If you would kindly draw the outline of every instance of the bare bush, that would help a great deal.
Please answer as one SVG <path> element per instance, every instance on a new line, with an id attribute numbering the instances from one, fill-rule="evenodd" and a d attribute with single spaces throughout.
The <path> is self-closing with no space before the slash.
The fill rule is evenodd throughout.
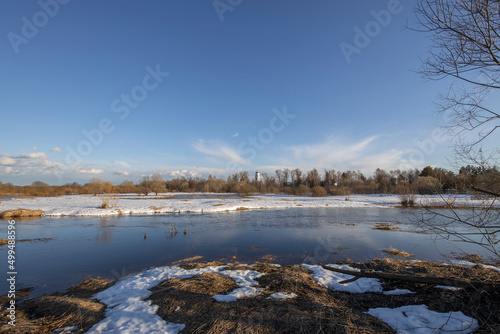
<path id="1" fill-rule="evenodd" d="M 311 191 L 313 197 L 323 197 L 327 195 L 327 192 L 324 187 L 317 185 L 312 188 Z"/>

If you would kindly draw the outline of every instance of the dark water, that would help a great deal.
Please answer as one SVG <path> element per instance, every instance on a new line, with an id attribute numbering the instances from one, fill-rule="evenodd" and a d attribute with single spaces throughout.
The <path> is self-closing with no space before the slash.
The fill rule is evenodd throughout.
<path id="1" fill-rule="evenodd" d="M 265 210 L 210 214 L 184 214 L 90 218 L 66 217 L 16 221 L 17 239 L 54 238 L 49 241 L 18 242 L 16 249 L 17 288 L 34 287 L 33 295 L 62 290 L 79 282 L 90 276 L 116 279 L 151 267 L 169 265 L 174 261 L 198 255 L 203 256 L 203 260 L 228 260 L 235 255 L 239 261 L 250 263 L 268 254 L 276 256 L 275 262 L 283 265 L 297 263 L 328 263 L 343 259 L 364 260 L 384 256 L 380 249 L 391 247 L 415 254 L 416 258 L 441 261 L 443 257 L 440 252 L 449 255 L 457 250 L 449 244 L 441 243 L 438 251 L 431 235 L 417 232 L 415 210 L 364 208 L 298 208 L 282 210 Z M 3 245 L 0 249 L 0 267 L 7 276 L 7 247 Z M 380 223 L 394 223 L 401 229 L 389 231 L 372 230 L 373 226 Z M 0 221 L 0 236 L 7 238 L 7 221 Z M 1 280 L 1 295 L 7 291 L 6 280 Z M 481 253 L 481 249 L 469 249 L 470 252 Z"/>

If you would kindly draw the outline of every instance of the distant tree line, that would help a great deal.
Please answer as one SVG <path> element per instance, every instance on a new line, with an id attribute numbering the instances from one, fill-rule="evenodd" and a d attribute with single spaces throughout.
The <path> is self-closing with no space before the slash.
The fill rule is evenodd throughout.
<path id="1" fill-rule="evenodd" d="M 282 193 L 290 195 L 314 196 L 362 194 L 395 194 L 414 193 L 425 194 L 448 193 L 464 193 L 479 189 L 484 193 L 498 193 L 500 186 L 500 174 L 497 167 L 487 169 L 468 165 L 463 167 L 456 173 L 440 168 L 426 167 L 421 170 L 415 169 L 386 171 L 379 168 L 370 176 L 365 176 L 361 171 L 345 171 L 325 170 L 321 172 L 315 169 L 305 172 L 298 168 L 294 169 L 278 169 L 273 174 L 263 173 L 259 182 L 246 171 L 233 174 L 226 179 L 218 178 L 211 175 L 206 179 L 198 178 L 177 178 L 166 181 L 159 173 L 144 177 L 136 183 L 130 180 L 125 180 L 121 184 L 116 185 L 98 178 L 93 178 L 83 185 L 75 182 L 66 184 L 62 186 L 52 186 L 40 181 L 33 182 L 31 186 L 16 186 L 10 183 L 0 183 L 0 196 L 18 195 L 35 196 L 57 196 L 71 194 L 89 194 L 136 193 L 140 195 L 147 195 L 174 192 L 230 193 L 247 194 L 257 193 L 266 194 L 277 194 Z"/>

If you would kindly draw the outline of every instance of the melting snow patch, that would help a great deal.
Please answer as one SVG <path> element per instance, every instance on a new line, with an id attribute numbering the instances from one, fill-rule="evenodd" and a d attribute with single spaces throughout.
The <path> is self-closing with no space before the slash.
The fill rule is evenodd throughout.
<path id="1" fill-rule="evenodd" d="M 315 279 L 318 284 L 336 291 L 343 291 L 353 293 L 378 292 L 382 292 L 382 286 L 380 280 L 373 278 L 360 278 L 355 281 L 349 283 L 341 284 L 339 282 L 353 278 L 354 276 L 339 273 L 327 270 L 318 265 L 311 265 L 303 264 L 302 266 L 309 270 L 313 271 L 312 277 Z M 329 264 L 328 266 L 340 269 L 358 271 L 358 269 L 353 268 L 348 265 L 341 265 Z"/>
<path id="2" fill-rule="evenodd" d="M 499 272 L 500 272 L 500 267 L 498 267 L 490 265 L 485 265 L 483 264 L 482 266 L 487 269 L 491 269 L 496 271 Z"/>
<path id="3" fill-rule="evenodd" d="M 104 333 L 177 333 L 183 329 L 186 325 L 180 324 L 168 323 L 159 317 L 156 313 L 158 306 L 152 305 L 150 300 L 144 301 L 152 292 L 148 290 L 161 282 L 173 278 L 187 278 L 201 274 L 205 272 L 211 272 L 218 273 L 225 266 L 215 266 L 198 269 L 187 270 L 174 266 L 171 267 L 163 267 L 147 270 L 134 276 L 121 280 L 111 287 L 95 295 L 94 298 L 98 299 L 109 307 L 106 309 L 105 318 L 101 322 L 93 326 L 88 332 L 93 334 Z"/>
<path id="4" fill-rule="evenodd" d="M 411 294 L 416 293 L 412 291 L 407 289 L 394 289 L 396 290 L 384 291 L 383 294 L 386 295 L 396 295 Z"/>
<path id="5" fill-rule="evenodd" d="M 260 294 L 260 289 L 252 287 L 258 285 L 258 282 L 253 279 L 263 276 L 264 274 L 259 272 L 247 270 L 225 270 L 218 273 L 234 279 L 236 283 L 239 287 L 230 293 L 226 295 L 217 295 L 213 296 L 214 299 L 221 302 L 228 302 L 235 301 L 240 298 L 249 297 L 255 297 Z"/>
<path id="6" fill-rule="evenodd" d="M 435 334 L 442 333 L 460 333 L 464 334 L 471 333 L 479 328 L 477 320 L 466 316 L 461 312 L 440 313 L 429 310 L 426 305 L 410 305 L 393 309 L 387 308 L 378 308 L 370 309 L 367 313 L 385 322 L 400 334 L 418 334 L 431 333 Z"/>
<path id="7" fill-rule="evenodd" d="M 446 290 L 456 291 L 461 289 L 461 287 L 445 286 L 441 285 L 437 285 L 433 288 L 445 289 Z"/>
<path id="8" fill-rule="evenodd" d="M 69 327 L 65 327 L 57 329 L 52 332 L 54 334 L 69 334 L 74 332 L 78 330 L 78 327 L 74 326 L 67 326 Z"/>
<path id="9" fill-rule="evenodd" d="M 293 293 L 278 292 L 270 295 L 271 298 L 280 299 L 288 299 L 297 297 L 297 295 Z"/>
<path id="10" fill-rule="evenodd" d="M 463 260 L 451 260 L 450 262 L 455 265 L 459 265 L 467 267 L 473 267 L 477 265 L 479 265 L 483 267 L 483 268 L 490 269 L 495 271 L 500 272 L 500 267 L 492 266 L 493 265 L 478 264 Z"/>

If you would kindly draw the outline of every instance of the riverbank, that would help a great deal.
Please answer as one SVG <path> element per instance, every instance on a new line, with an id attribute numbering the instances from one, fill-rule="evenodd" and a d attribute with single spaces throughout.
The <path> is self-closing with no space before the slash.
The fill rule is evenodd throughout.
<path id="1" fill-rule="evenodd" d="M 154 268 L 116 282 L 99 279 L 90 279 L 64 292 L 40 297 L 20 303 L 16 315 L 18 321 L 15 329 L 4 324 L 0 329 L 1 333 L 49 333 L 64 327 L 68 333 L 104 333 L 112 331 L 123 333 L 143 331 L 173 333 L 233 333 L 237 332 L 256 333 L 306 333 L 317 332 L 340 333 L 394 333 L 395 327 L 402 333 L 420 333 L 424 330 L 439 332 L 472 333 L 496 333 L 500 331 L 499 299 L 500 268 L 467 262 L 450 264 L 388 259 L 375 259 L 368 263 L 345 263 L 328 265 L 336 269 L 363 273 L 382 272 L 388 275 L 400 275 L 401 279 L 358 278 L 328 270 L 319 265 L 295 265 L 283 267 L 264 262 L 248 265 L 236 263 L 202 262 L 196 257 L 168 267 Z M 450 281 L 471 282 L 470 286 L 447 286 L 403 280 L 406 276 L 432 280 L 445 277 Z M 0 300 L 4 305 L 7 301 L 4 295 Z"/>
<path id="2" fill-rule="evenodd" d="M 169 193 L 149 196 L 140 196 L 136 194 L 108 195 L 71 195 L 56 197 L 42 197 L 14 198 L 0 203 L 0 212 L 19 209 L 42 210 L 44 216 L 110 216 L 136 214 L 142 215 L 153 214 L 232 212 L 244 210 L 268 209 L 307 208 L 358 208 L 362 207 L 391 208 L 400 206 L 401 200 L 398 195 L 361 195 L 343 196 L 309 197 L 281 195 L 267 195 L 241 196 L 234 194 L 180 193 Z M 492 200 L 475 199 L 468 195 L 427 195 L 423 196 L 415 196 L 415 207 L 443 207 L 468 208 L 485 206 L 490 204 Z M 496 201 L 492 204 L 500 208 L 500 203 Z"/>

